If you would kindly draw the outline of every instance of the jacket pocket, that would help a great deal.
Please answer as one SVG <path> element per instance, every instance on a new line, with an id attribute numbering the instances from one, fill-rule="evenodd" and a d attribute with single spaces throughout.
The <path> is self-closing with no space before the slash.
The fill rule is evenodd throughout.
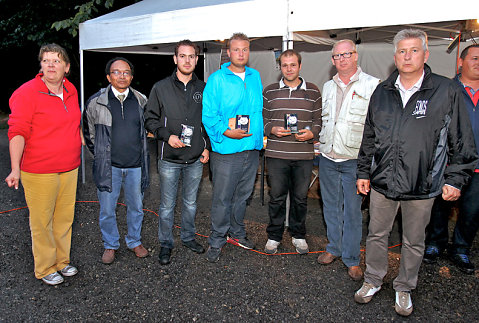
<path id="1" fill-rule="evenodd" d="M 364 126 L 364 124 L 360 123 L 355 123 L 350 125 L 350 131 L 347 136 L 345 145 L 351 148 L 359 149 L 362 141 Z"/>

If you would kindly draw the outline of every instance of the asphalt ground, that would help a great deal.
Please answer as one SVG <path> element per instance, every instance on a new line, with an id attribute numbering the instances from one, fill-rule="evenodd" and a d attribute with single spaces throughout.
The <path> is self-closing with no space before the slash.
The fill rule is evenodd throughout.
<path id="1" fill-rule="evenodd" d="M 152 184 L 146 193 L 144 202 L 145 212 L 142 235 L 143 243 L 150 252 L 150 257 L 140 259 L 127 249 L 123 240 L 115 261 L 111 266 L 100 263 L 103 249 L 98 222 L 99 207 L 95 187 L 91 179 L 91 158 L 86 151 L 86 184 L 79 182 L 73 231 L 71 255 L 72 264 L 79 268 L 78 275 L 66 278 L 64 283 L 55 287 L 45 285 L 34 277 L 28 214 L 22 189 L 15 191 L 2 182 L 0 189 L 0 322 L 95 322 L 112 321 L 129 322 L 144 321 L 175 322 L 339 322 L 357 321 L 470 322 L 478 321 L 479 272 L 469 276 L 459 271 L 445 258 L 441 258 L 436 265 L 421 265 L 418 287 L 412 294 L 415 312 L 408 318 L 399 317 L 394 310 L 394 292 L 391 282 L 397 274 L 400 253 L 398 225 L 394 226 L 390 239 L 389 259 L 390 267 L 381 291 L 366 305 L 355 304 L 353 294 L 362 284 L 348 278 L 346 267 L 339 260 L 328 266 L 319 265 L 316 260 L 327 244 L 326 232 L 319 199 L 310 198 L 307 219 L 307 239 L 311 252 L 306 255 L 297 255 L 286 232 L 278 255 L 266 255 L 262 253 L 267 238 L 265 230 L 268 220 L 267 209 L 268 195 L 266 190 L 265 206 L 261 204 L 258 183 L 245 220 L 249 238 L 256 243 L 256 250 L 248 250 L 229 244 L 224 247 L 220 260 L 216 263 L 207 263 L 205 254 L 197 255 L 181 245 L 178 228 L 174 229 L 176 245 L 170 265 L 160 266 L 158 262 L 159 245 L 157 237 L 159 196 L 158 175 L 152 162 Z M 199 194 L 197 220 L 198 242 L 206 247 L 210 224 L 211 186 L 206 168 Z M 6 130 L 0 131 L 0 176 L 3 180 L 8 175 L 10 168 Z M 120 233 L 123 237 L 126 231 L 125 206 L 119 205 L 117 210 Z M 367 230 L 368 212 L 366 207 L 363 211 L 363 247 Z M 479 265 L 478 242 L 476 238 L 471 259 Z M 174 223 L 180 224 L 178 207 Z"/>

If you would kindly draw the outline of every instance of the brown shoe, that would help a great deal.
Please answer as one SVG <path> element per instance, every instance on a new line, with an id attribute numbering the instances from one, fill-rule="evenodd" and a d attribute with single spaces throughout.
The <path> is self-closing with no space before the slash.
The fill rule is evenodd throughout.
<path id="1" fill-rule="evenodd" d="M 103 254 L 102 257 L 102 262 L 105 264 L 109 264 L 113 263 L 113 262 L 115 258 L 115 250 L 113 249 L 105 249 Z"/>
<path id="2" fill-rule="evenodd" d="M 319 256 L 317 260 L 319 264 L 328 265 L 332 263 L 332 262 L 338 258 L 338 257 L 326 251 Z"/>
<path id="3" fill-rule="evenodd" d="M 357 281 L 361 280 L 363 277 L 363 272 L 360 266 L 350 266 L 352 267 L 348 267 L 348 274 L 352 280 Z"/>
<path id="4" fill-rule="evenodd" d="M 137 257 L 142 258 L 147 257 L 149 254 L 147 250 L 140 244 L 140 245 L 134 248 L 130 249 L 132 251 L 136 254 Z"/>

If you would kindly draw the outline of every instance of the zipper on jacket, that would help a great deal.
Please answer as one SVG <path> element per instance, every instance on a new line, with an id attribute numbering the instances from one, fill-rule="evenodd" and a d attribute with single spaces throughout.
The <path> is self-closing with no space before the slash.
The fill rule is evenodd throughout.
<path id="1" fill-rule="evenodd" d="M 69 112 L 65 103 L 63 99 L 57 95 L 50 92 L 48 93 L 40 91 L 40 93 L 59 98 L 62 102 L 65 110 L 67 111 L 65 112 Z"/>

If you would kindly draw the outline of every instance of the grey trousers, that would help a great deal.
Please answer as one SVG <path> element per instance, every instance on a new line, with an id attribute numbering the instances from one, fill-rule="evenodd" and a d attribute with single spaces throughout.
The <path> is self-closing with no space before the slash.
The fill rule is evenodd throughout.
<path id="1" fill-rule="evenodd" d="M 366 243 L 366 270 L 364 274 L 365 281 L 376 286 L 382 285 L 384 276 L 386 275 L 388 267 L 388 240 L 399 206 L 401 206 L 402 214 L 402 243 L 399 273 L 393 283 L 393 288 L 397 291 L 411 291 L 417 286 L 418 273 L 423 257 L 425 246 L 425 229 L 430 220 L 431 210 L 435 198 L 423 200 L 415 200 L 397 201 L 389 199 L 372 188 L 370 199 L 370 216 L 369 231 Z"/>

